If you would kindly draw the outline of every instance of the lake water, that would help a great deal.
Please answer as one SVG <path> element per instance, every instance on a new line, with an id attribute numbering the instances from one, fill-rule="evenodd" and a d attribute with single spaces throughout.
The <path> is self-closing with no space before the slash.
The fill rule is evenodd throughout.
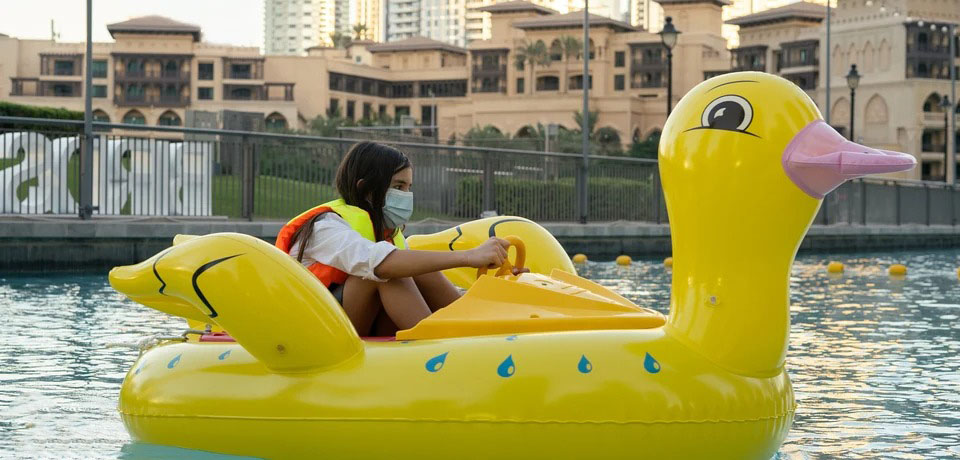
<path id="1" fill-rule="evenodd" d="M 960 457 L 960 287 L 956 271 L 960 263 L 960 251 L 928 251 L 836 256 L 848 267 L 843 277 L 829 276 L 825 270 L 827 256 L 799 256 L 792 275 L 792 329 L 787 364 L 799 404 L 791 433 L 776 458 L 781 459 L 927 459 Z M 138 352 L 115 344 L 134 343 L 147 335 L 176 333 L 183 328 L 183 322 L 128 301 L 109 287 L 104 274 L 0 277 L 0 458 L 116 458 L 133 459 L 176 458 L 207 459 L 228 457 L 192 451 L 131 443 L 115 409 L 121 381 Z M 640 261 L 627 268 L 610 263 L 589 263 L 580 273 L 616 290 L 640 304 L 667 312 L 670 274 L 658 261 Z M 911 272 L 904 280 L 890 279 L 885 270 L 890 263 L 905 263 Z"/>

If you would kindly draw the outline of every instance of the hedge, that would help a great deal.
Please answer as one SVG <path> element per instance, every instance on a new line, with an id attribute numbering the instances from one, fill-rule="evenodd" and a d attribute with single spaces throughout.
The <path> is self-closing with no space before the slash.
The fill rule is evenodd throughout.
<path id="1" fill-rule="evenodd" d="M 85 118 L 83 112 L 69 110 L 62 108 L 55 108 L 23 105 L 0 101 L 0 116 L 23 117 L 49 119 L 74 120 L 82 121 Z M 7 130 L 22 130 L 51 131 L 75 133 L 81 133 L 83 130 L 82 126 L 71 127 L 65 126 L 61 126 L 53 127 L 40 124 L 6 123 L 0 123 L 0 128 Z"/>
<path id="2" fill-rule="evenodd" d="M 498 178 L 495 183 L 496 209 L 499 214 L 520 216 L 534 220 L 549 221 L 569 220 L 575 217 L 577 200 L 575 179 L 567 178 L 550 181 Z M 652 220 L 655 216 L 653 184 L 647 181 L 613 178 L 591 177 L 589 181 L 590 217 L 599 220 Z M 483 193 L 481 177 L 468 177 L 458 181 L 455 214 L 463 216 L 480 216 Z M 629 202 L 621 197 L 630 197 Z"/>

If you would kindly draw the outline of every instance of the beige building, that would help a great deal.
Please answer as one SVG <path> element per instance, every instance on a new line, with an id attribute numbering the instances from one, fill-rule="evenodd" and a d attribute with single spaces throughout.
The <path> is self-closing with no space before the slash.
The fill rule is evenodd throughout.
<path id="1" fill-rule="evenodd" d="M 419 37 L 389 43 L 357 42 L 345 49 L 311 47 L 307 56 L 262 56 L 257 49 L 203 43 L 199 27 L 160 17 L 138 18 L 107 26 L 116 42 L 94 44 L 93 85 L 95 114 L 98 120 L 155 125 L 182 125 L 188 110 L 218 111 L 231 110 L 263 113 L 266 126 L 300 128 L 316 116 L 336 112 L 357 120 L 383 114 L 400 119 L 407 116 L 426 126 L 435 120 L 442 140 L 478 125 L 490 125 L 513 135 L 527 125 L 552 122 L 573 129 L 575 112 L 581 109 L 582 57 L 563 55 L 557 47 L 561 36 L 582 36 L 582 18 L 576 13 L 563 14 L 526 2 L 508 2 L 484 7 L 491 17 L 492 39 L 477 41 L 465 48 Z M 666 113 L 666 62 L 659 36 L 606 17 L 591 16 L 591 110 L 600 110 L 599 126 L 615 127 L 625 144 L 661 129 Z M 83 44 L 0 37 L 0 98 L 24 104 L 83 110 Z M 674 53 L 674 101 L 707 76 L 727 71 L 731 60 L 720 32 L 722 0 L 663 0 L 663 7 L 683 32 Z M 518 67 L 516 57 L 518 47 L 541 40 L 550 51 L 548 64 Z"/>
<path id="2" fill-rule="evenodd" d="M 904 174 L 909 178 L 939 180 L 944 178 L 945 141 L 944 110 L 940 107 L 941 97 L 950 94 L 949 65 L 959 65 L 960 53 L 950 58 L 948 24 L 960 24 L 960 0 L 839 0 L 832 20 L 830 98 L 830 123 L 849 136 L 851 99 L 845 76 L 855 64 L 862 77 L 854 97 L 854 135 L 857 140 L 870 146 L 912 153 L 922 166 Z M 731 50 L 733 70 L 758 70 L 779 74 L 793 81 L 808 91 L 824 113 L 826 106 L 826 55 L 824 9 L 816 4 L 797 3 L 731 20 L 727 24 L 739 26 L 740 46 Z M 953 40 L 960 51 L 960 38 L 954 35 Z M 960 104 L 952 100 L 953 110 L 960 110 Z"/>

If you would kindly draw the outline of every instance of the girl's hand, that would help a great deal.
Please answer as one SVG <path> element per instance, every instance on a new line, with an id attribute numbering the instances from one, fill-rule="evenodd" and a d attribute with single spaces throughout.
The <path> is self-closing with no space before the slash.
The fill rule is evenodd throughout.
<path id="1" fill-rule="evenodd" d="M 507 258 L 507 249 L 511 246 L 509 242 L 503 239 L 492 237 L 479 246 L 465 252 L 467 266 L 475 268 L 481 268 L 486 267 L 492 269 L 501 266 Z"/>

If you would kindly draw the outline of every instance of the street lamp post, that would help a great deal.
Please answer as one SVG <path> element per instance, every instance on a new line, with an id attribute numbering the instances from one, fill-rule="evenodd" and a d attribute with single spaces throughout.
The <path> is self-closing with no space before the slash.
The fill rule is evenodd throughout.
<path id="1" fill-rule="evenodd" d="M 854 142 L 854 125 L 855 103 L 855 92 L 858 86 L 861 77 L 856 68 L 856 64 L 852 64 L 849 72 L 846 76 L 848 86 L 850 89 L 851 98 L 850 109 L 850 134 L 849 139 Z"/>
<path id="2" fill-rule="evenodd" d="M 663 44 L 667 51 L 667 116 L 669 116 L 672 110 L 672 50 L 676 44 L 680 33 L 672 23 L 672 17 L 665 17 L 665 23 L 663 28 L 659 33 Z"/>
<path id="3" fill-rule="evenodd" d="M 948 96 L 944 95 L 940 102 L 940 106 L 944 112 L 944 155 L 945 153 L 944 162 L 944 181 L 949 183 L 949 176 L 948 171 L 950 167 L 956 167 L 951 164 L 950 157 L 950 147 L 949 149 L 950 141 L 949 137 L 951 134 L 950 129 L 949 119 L 952 106 Z"/>

